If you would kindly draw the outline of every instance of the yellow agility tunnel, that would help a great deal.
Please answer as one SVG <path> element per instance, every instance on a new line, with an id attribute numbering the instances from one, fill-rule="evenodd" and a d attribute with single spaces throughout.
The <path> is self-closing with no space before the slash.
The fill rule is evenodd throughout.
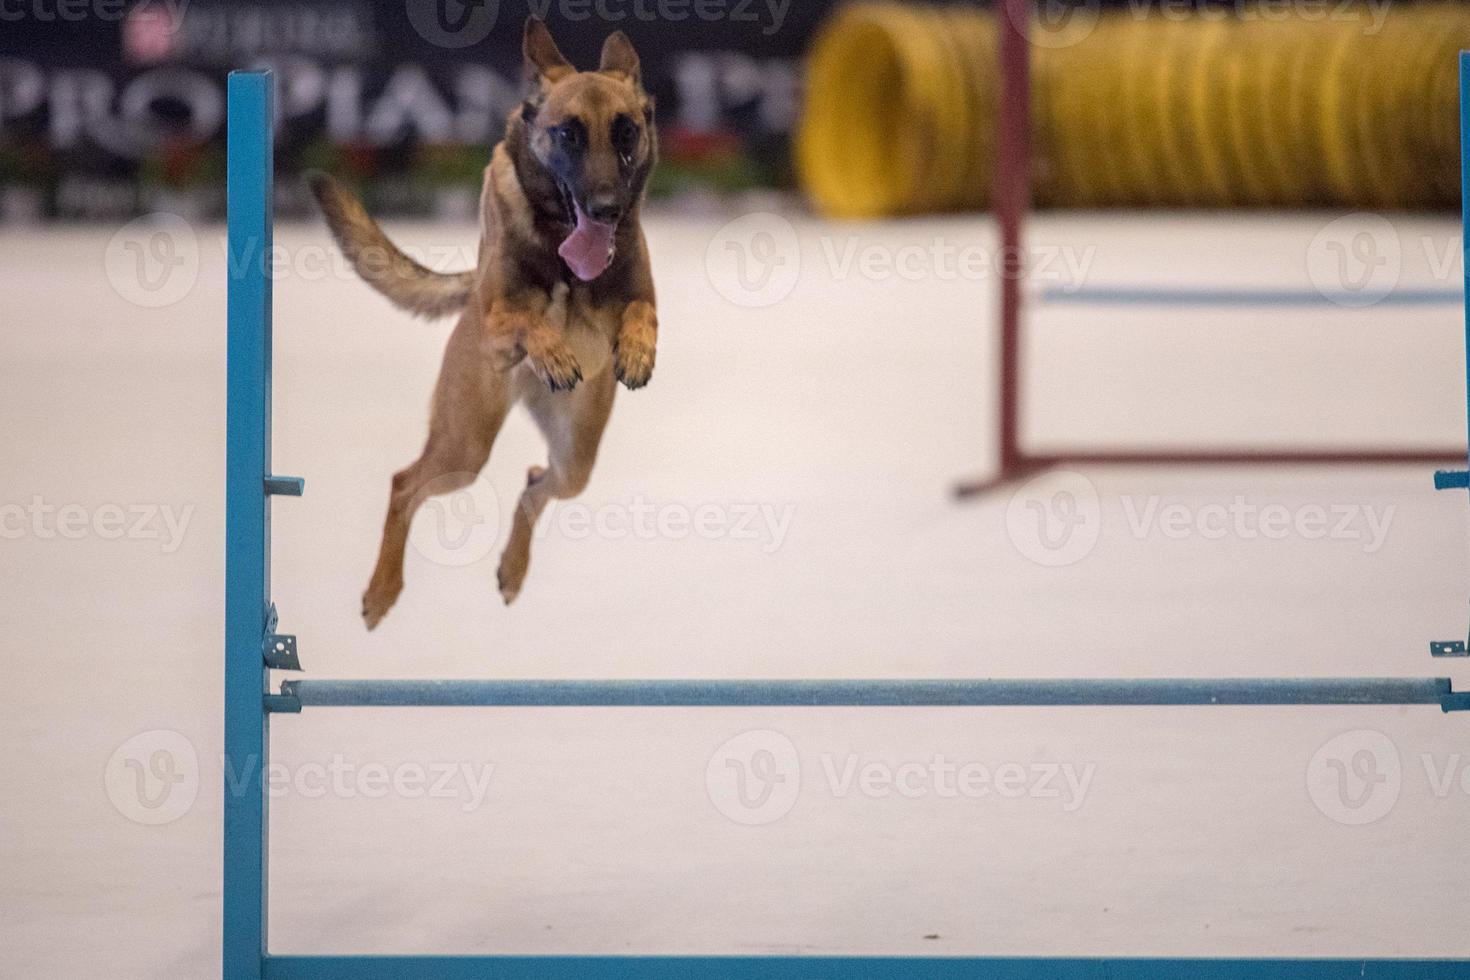
<path id="1" fill-rule="evenodd" d="M 1076 207 L 1362 206 L 1383 209 L 1449 208 L 1459 200 L 1457 50 L 1470 47 L 1470 6 L 1429 3 L 1246 8 L 1181 15 L 1079 6 L 1063 20 L 1030 23 L 1033 195 L 1037 204 Z M 810 52 L 804 110 L 796 141 L 796 168 L 805 189 L 823 213 L 856 217 L 986 208 L 990 200 L 999 79 L 996 23 L 989 9 L 860 2 L 840 10 L 823 26 Z"/>

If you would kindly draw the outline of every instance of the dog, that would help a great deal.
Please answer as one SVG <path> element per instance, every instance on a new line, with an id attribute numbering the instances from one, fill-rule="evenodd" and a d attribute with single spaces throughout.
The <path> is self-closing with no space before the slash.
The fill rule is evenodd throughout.
<path id="1" fill-rule="evenodd" d="M 427 442 L 418 460 L 394 475 L 379 556 L 361 603 L 367 629 L 376 628 L 402 592 L 405 548 L 413 513 L 426 498 L 464 488 L 476 478 L 512 405 L 525 404 L 548 443 L 548 464 L 530 469 L 498 567 L 498 586 L 505 604 L 513 602 L 526 580 L 533 527 L 549 500 L 576 497 L 587 485 L 619 382 L 633 390 L 647 385 L 654 368 L 658 327 L 649 253 L 639 221 L 645 186 L 657 158 L 653 100 L 642 86 L 638 54 L 621 30 L 606 38 L 597 70 L 579 72 L 562 55 L 543 21 L 532 16 L 525 24 L 522 49 L 529 82 L 527 98 L 509 115 L 503 140 L 495 146 L 483 178 L 480 211 L 481 231 L 476 268 L 454 273 L 437 273 L 418 264 L 393 245 L 352 194 L 325 173 L 310 174 L 310 183 L 338 245 L 361 277 L 401 309 L 429 318 L 458 314 L 434 392 Z"/>

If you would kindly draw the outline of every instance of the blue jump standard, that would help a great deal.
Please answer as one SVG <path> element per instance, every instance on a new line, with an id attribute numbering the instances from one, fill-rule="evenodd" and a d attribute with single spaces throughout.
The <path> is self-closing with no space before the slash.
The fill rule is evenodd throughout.
<path id="1" fill-rule="evenodd" d="M 277 620 L 270 593 L 270 498 L 302 494 L 301 480 L 274 474 L 270 466 L 271 284 L 264 258 L 271 251 L 272 84 L 269 72 L 232 72 L 228 88 L 228 233 L 229 247 L 225 653 L 225 755 L 235 773 L 267 769 L 271 715 L 311 707 L 877 707 L 1427 705 L 1447 711 L 1470 710 L 1470 693 L 1455 692 L 1446 678 L 1000 679 L 910 680 L 288 680 L 270 694 L 268 664 L 296 670 L 295 637 L 274 633 Z M 536 980 L 891 980 L 1171 980 L 1182 977 L 1218 980 L 1409 980 L 1470 977 L 1470 959 L 1301 959 L 969 957 L 381 956 L 270 954 L 268 941 L 269 797 L 263 780 L 248 793 L 226 788 L 224 802 L 222 973 L 229 980 L 375 980 L 381 978 Z M 1467 253 L 1470 239 L 1470 58 L 1462 53 L 1460 111 Z M 1436 485 L 1447 490 L 1470 487 L 1470 470 L 1436 473 Z M 1160 294 L 1094 295 L 1087 301 L 1154 302 Z M 1466 656 L 1464 641 L 1433 643 L 1435 656 Z M 1221 302 L 1230 297 L 1173 292 L 1167 302 Z M 1440 302 L 1444 294 L 1400 294 L 1398 302 Z M 1259 303 L 1263 293 L 1235 299 Z M 1297 302 L 1320 301 L 1303 293 Z"/>
<path id="2" fill-rule="evenodd" d="M 682 680 L 288 680 L 267 704 L 272 711 L 295 711 L 308 707 L 785 707 L 1144 706 L 1435 705 L 1447 711 L 1470 708 L 1470 695 L 1454 692 L 1447 678 L 1227 678 L 1207 679 Z"/>

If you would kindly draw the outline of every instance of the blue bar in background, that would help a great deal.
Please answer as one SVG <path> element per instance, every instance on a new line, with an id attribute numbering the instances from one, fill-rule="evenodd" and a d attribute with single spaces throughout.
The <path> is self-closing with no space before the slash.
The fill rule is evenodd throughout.
<path id="1" fill-rule="evenodd" d="M 1314 289 L 1127 287 L 1088 286 L 1072 289 L 1062 286 L 1049 286 L 1042 289 L 1040 297 L 1044 305 L 1244 307 L 1317 306 L 1339 309 L 1373 309 L 1392 306 L 1460 305 L 1466 294 L 1459 289 L 1445 288 L 1413 288 L 1395 289 L 1370 304 L 1363 304 L 1361 298 L 1344 292 L 1341 297 Z"/>

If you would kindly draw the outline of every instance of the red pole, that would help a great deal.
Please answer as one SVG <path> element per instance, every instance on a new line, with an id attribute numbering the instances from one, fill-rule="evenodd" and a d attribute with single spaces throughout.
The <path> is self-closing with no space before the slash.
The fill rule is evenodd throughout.
<path id="1" fill-rule="evenodd" d="M 993 208 L 999 229 L 1001 253 L 999 265 L 1002 274 L 1000 296 L 1000 424 L 999 443 L 1001 477 L 1025 467 L 1019 440 L 1020 363 L 1022 282 L 1025 264 L 1021 253 L 1023 222 L 1030 203 L 1029 21 L 1031 0 L 999 0 L 999 61 L 1002 86 L 993 195 Z"/>

